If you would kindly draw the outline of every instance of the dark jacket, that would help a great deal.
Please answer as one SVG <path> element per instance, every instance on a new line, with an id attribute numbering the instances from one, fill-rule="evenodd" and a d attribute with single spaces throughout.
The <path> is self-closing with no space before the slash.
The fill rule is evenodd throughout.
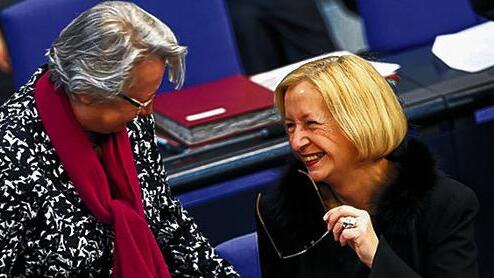
<path id="1" fill-rule="evenodd" d="M 401 153 L 393 158 L 397 173 L 390 183 L 385 185 L 376 203 L 376 212 L 371 216 L 374 228 L 379 238 L 379 244 L 371 269 L 360 262 L 354 251 L 349 247 L 341 247 L 330 234 L 306 253 L 297 257 L 281 260 L 275 252 L 257 216 L 259 250 L 263 277 L 401 277 L 460 278 L 478 277 L 477 250 L 474 240 L 474 219 L 478 211 L 478 201 L 472 190 L 460 183 L 436 172 L 433 159 L 426 146 L 412 139 Z M 308 186 L 300 186 L 295 175 L 296 169 L 290 169 L 283 181 L 277 188 L 261 197 L 258 210 L 279 250 L 301 250 L 302 245 L 322 234 L 321 228 L 322 214 Z"/>
<path id="2" fill-rule="evenodd" d="M 111 226 L 98 222 L 82 202 L 55 151 L 38 115 L 33 92 L 34 86 L 43 70 L 39 69 L 30 81 L 11 97 L 0 109 L 0 277 L 105 277 L 110 275 L 113 259 L 113 231 Z M 127 126 L 142 192 L 145 216 L 163 253 L 172 277 L 239 277 L 230 265 L 216 255 L 212 247 L 180 204 L 171 194 L 165 171 L 154 138 L 154 117 L 138 117 Z"/>

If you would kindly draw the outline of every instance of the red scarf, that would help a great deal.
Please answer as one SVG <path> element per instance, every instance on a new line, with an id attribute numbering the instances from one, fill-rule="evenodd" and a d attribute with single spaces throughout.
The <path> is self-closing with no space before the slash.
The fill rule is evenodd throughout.
<path id="1" fill-rule="evenodd" d="M 81 198 L 83 202 L 95 217 L 99 221 L 113 226 L 115 237 L 113 275 L 117 277 L 170 277 L 166 263 L 155 239 L 145 219 L 139 183 L 128 136 L 126 130 L 112 134 L 101 144 L 102 156 L 101 162 L 88 137 L 73 114 L 72 107 L 67 96 L 62 88 L 56 89 L 48 77 L 49 73 L 44 73 L 35 85 L 35 101 L 43 124 L 55 150 Z M 111 193 L 110 183 L 113 189 Z"/>

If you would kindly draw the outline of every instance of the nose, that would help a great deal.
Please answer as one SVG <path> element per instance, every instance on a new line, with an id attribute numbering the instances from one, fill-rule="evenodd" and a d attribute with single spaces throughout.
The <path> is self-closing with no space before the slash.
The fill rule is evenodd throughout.
<path id="1" fill-rule="evenodd" d="M 302 131 L 303 130 L 296 129 L 290 136 L 290 140 L 291 148 L 295 151 L 300 151 L 310 143 L 309 137 L 307 136 L 306 132 Z"/>

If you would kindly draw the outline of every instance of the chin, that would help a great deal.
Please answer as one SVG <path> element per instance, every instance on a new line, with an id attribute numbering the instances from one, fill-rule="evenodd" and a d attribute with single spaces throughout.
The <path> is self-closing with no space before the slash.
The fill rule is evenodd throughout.
<path id="1" fill-rule="evenodd" d="M 116 128 L 112 129 L 102 129 L 94 130 L 92 131 L 100 134 L 105 134 L 109 135 L 107 134 L 117 133 L 123 130 L 122 128 Z"/>
<path id="2" fill-rule="evenodd" d="M 109 133 L 119 133 L 125 130 L 126 128 L 126 126 L 122 127 L 120 127 L 116 128 L 111 131 L 107 132 L 107 133 L 111 134 Z"/>
<path id="3" fill-rule="evenodd" d="M 127 126 L 127 123 L 123 123 L 121 124 L 112 126 L 112 127 L 108 129 L 108 133 L 116 133 L 121 132 L 125 130 L 126 130 Z"/>
<path id="4" fill-rule="evenodd" d="M 326 182 L 330 176 L 332 171 L 331 170 L 330 166 L 325 166 L 327 167 L 318 167 L 315 169 L 309 170 L 308 174 L 309 174 L 312 179 L 316 182 Z"/>
<path id="5" fill-rule="evenodd" d="M 322 174 L 317 171 L 309 171 L 309 175 L 314 181 L 315 182 L 320 182 L 324 180 L 324 178 Z"/>

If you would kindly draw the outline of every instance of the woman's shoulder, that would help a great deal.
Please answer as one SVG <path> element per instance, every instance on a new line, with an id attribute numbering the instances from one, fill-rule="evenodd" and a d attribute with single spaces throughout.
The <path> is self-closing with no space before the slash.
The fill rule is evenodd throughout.
<path id="1" fill-rule="evenodd" d="M 469 213 L 467 212 L 475 213 L 478 211 L 479 203 L 476 195 L 473 190 L 464 184 L 454 179 L 443 174 L 438 174 L 435 185 L 428 193 L 425 199 L 425 206 L 426 212 L 435 215 L 445 217 L 449 215 L 455 215 L 461 213 Z"/>
<path id="2" fill-rule="evenodd" d="M 477 202 L 474 192 L 467 186 L 441 172 L 437 169 L 434 157 L 426 145 L 418 140 L 412 138 L 408 143 L 407 149 L 396 164 L 397 174 L 394 180 L 386 187 L 381 195 L 380 204 L 385 210 L 400 211 L 410 211 L 411 208 L 420 208 L 431 209 L 448 205 L 452 201 L 464 203 L 466 205 L 473 205 Z M 420 213 L 418 210 L 415 214 Z"/>
<path id="3" fill-rule="evenodd" d="M 420 223 L 420 229 L 422 234 L 429 244 L 434 245 L 450 240 L 456 236 L 461 236 L 457 233 L 462 233 L 462 236 L 466 236 L 465 231 L 470 230 L 472 227 L 479 210 L 479 203 L 477 198 L 472 189 L 458 181 L 444 175 L 438 175 L 435 186 L 428 192 L 424 199 L 423 205 L 422 216 Z"/>
<path id="4" fill-rule="evenodd" d="M 29 125 L 34 124 L 36 125 L 40 123 L 34 99 L 34 86 L 41 75 L 46 71 L 46 67 L 39 67 L 34 73 L 28 82 L 14 92 L 12 94 L 0 108 L 0 131 L 6 131 L 10 133 L 21 133 L 30 129 Z M 2 138 L 6 138 L 3 135 Z"/>
<path id="5" fill-rule="evenodd" d="M 386 187 L 379 199 L 377 210 L 379 216 L 380 224 L 392 234 L 403 234 L 412 231 L 416 223 L 422 223 L 426 230 L 439 225 L 448 226 L 447 221 L 451 222 L 462 215 L 475 215 L 478 209 L 478 202 L 472 190 L 463 184 L 437 171 L 434 158 L 427 146 L 418 140 L 412 138 L 408 143 L 405 151 L 396 163 L 398 171 L 396 179 Z"/>

